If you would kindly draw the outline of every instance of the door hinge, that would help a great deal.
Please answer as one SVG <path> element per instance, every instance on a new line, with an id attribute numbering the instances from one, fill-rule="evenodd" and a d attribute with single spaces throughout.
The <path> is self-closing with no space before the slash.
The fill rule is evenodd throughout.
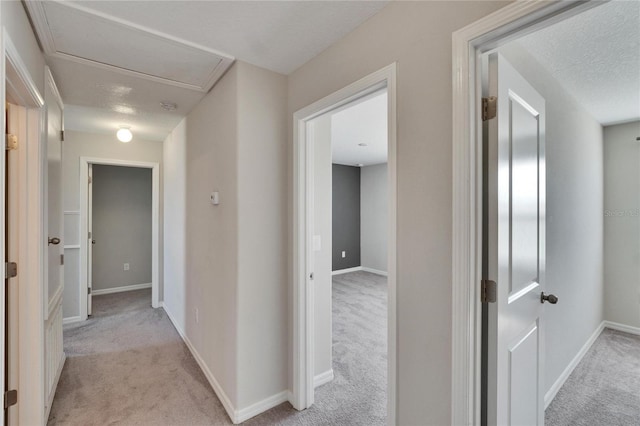
<path id="1" fill-rule="evenodd" d="M 65 132 L 66 131 L 62 130 L 60 132 L 60 140 L 63 141 L 65 140 Z"/>
<path id="2" fill-rule="evenodd" d="M 92 239 L 92 233 L 90 230 L 88 233 L 88 239 Z"/>
<path id="3" fill-rule="evenodd" d="M 5 137 L 5 149 L 8 150 L 16 150 L 18 147 L 18 139 L 16 135 L 10 134 L 6 134 Z"/>
<path id="4" fill-rule="evenodd" d="M 92 178 L 90 175 L 88 178 L 88 183 L 91 184 L 92 182 Z"/>
<path id="5" fill-rule="evenodd" d="M 481 303 L 495 303 L 497 299 L 497 283 L 492 280 L 481 280 Z"/>
<path id="6" fill-rule="evenodd" d="M 17 390 L 9 390 L 4 393 L 4 407 L 5 411 L 8 407 L 15 405 L 17 402 Z"/>
<path id="7" fill-rule="evenodd" d="M 64 265 L 64 254 L 61 254 L 60 257 L 60 264 L 63 265 Z"/>
<path id="8" fill-rule="evenodd" d="M 493 96 L 489 97 L 482 97 L 482 120 L 485 121 L 492 119 L 496 117 L 497 109 L 497 97 Z"/>
<path id="9" fill-rule="evenodd" d="M 88 294 L 91 294 L 91 287 L 88 287 L 87 291 L 88 289 Z"/>
<path id="10" fill-rule="evenodd" d="M 5 279 L 13 278 L 17 276 L 17 263 L 15 262 L 6 262 L 5 265 Z"/>

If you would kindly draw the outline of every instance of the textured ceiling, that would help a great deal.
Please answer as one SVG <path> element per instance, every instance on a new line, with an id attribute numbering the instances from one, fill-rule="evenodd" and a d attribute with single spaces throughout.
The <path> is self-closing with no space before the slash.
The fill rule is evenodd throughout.
<path id="1" fill-rule="evenodd" d="M 347 34 L 386 5 L 385 1 L 59 1 L 30 2 L 26 4 L 42 45 L 50 54 L 46 57 L 65 103 L 65 125 L 68 130 L 114 133 L 120 125 L 128 125 L 139 138 L 161 141 L 204 96 L 199 86 L 206 87 L 203 76 L 195 72 L 204 67 L 215 67 L 217 62 L 199 54 L 199 51 L 219 52 L 222 58 L 236 58 L 281 73 L 288 74 Z M 169 101 L 178 104 L 177 111 L 169 112 L 160 109 L 160 101 Z M 173 54 L 167 53 L 167 45 L 176 47 Z M 134 72 L 159 76 L 143 78 Z M 110 69 L 107 65 L 118 65 L 121 69 Z M 182 66 L 186 62 L 191 62 L 189 67 Z"/>
<path id="2" fill-rule="evenodd" d="M 338 164 L 354 166 L 360 164 L 364 166 L 386 163 L 388 154 L 387 99 L 387 94 L 385 90 L 337 112 L 332 115 L 331 124 L 332 162 Z M 358 144 L 367 144 L 364 147 Z"/>
<path id="3" fill-rule="evenodd" d="M 640 1 L 616 0 L 604 4 L 520 39 L 516 42 L 535 57 L 566 89 L 580 103 L 603 125 L 607 125 L 640 119 Z"/>

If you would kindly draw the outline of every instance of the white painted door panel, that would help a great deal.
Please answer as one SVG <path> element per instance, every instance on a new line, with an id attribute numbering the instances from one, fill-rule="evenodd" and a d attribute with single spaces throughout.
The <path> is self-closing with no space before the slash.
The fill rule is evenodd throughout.
<path id="1" fill-rule="evenodd" d="M 92 164 L 88 164 L 88 177 L 89 177 L 87 185 L 88 194 L 87 201 L 88 199 L 87 212 L 87 223 L 88 235 L 84 237 L 88 237 L 87 248 L 87 293 L 87 315 L 92 315 L 92 263 L 93 243 L 92 220 L 92 193 L 93 181 Z"/>
<path id="2" fill-rule="evenodd" d="M 545 100 L 498 54 L 492 54 L 489 59 L 489 95 L 497 97 L 497 117 L 489 121 L 488 138 L 488 169 L 487 198 L 488 278 L 497 282 L 497 301 L 489 305 L 488 344 L 488 424 L 528 426 L 544 424 L 542 377 L 543 361 L 543 325 L 541 296 L 544 286 L 545 256 Z"/>

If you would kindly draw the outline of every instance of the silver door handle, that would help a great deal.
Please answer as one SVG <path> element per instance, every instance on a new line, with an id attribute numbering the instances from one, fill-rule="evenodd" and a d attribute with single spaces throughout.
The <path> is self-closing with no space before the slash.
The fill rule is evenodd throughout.
<path id="1" fill-rule="evenodd" d="M 56 237 L 53 238 L 49 237 L 48 240 L 48 245 L 56 245 L 60 244 L 61 241 L 60 238 Z"/>

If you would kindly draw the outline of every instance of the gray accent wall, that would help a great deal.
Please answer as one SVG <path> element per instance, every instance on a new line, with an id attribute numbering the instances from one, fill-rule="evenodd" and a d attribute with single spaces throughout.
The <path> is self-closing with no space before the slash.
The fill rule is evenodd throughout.
<path id="1" fill-rule="evenodd" d="M 332 164 L 332 186 L 333 190 L 332 199 L 332 271 L 361 266 L 360 239 L 360 206 L 361 172 L 359 167 Z M 346 251 L 346 257 L 342 258 L 342 251 Z"/>
<path id="2" fill-rule="evenodd" d="M 97 290 L 152 283 L 152 169 L 99 165 L 93 165 L 93 239 L 97 242 L 93 247 L 92 270 L 92 288 Z M 129 263 L 129 271 L 124 270 L 124 263 Z"/>

